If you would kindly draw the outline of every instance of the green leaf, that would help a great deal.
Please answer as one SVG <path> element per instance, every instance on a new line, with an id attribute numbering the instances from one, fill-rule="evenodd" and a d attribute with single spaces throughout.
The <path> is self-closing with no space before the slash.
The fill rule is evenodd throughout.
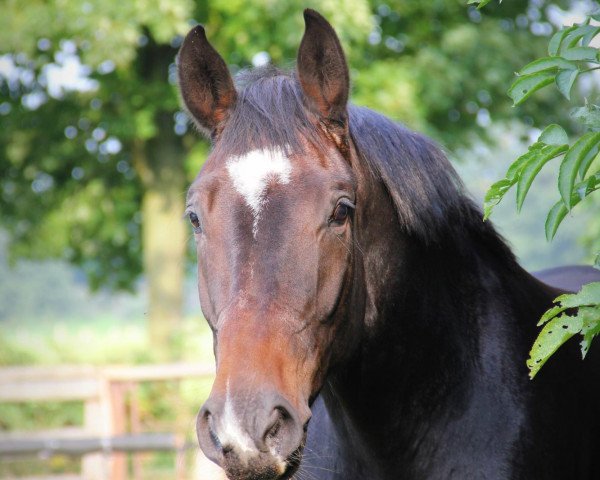
<path id="1" fill-rule="evenodd" d="M 561 52 L 562 57 L 568 60 L 577 61 L 584 61 L 597 62 L 598 49 L 591 47 L 573 47 L 568 49 Z"/>
<path id="2" fill-rule="evenodd" d="M 565 153 L 568 149 L 568 144 L 564 144 L 559 146 L 547 145 L 541 150 L 539 154 L 532 157 L 530 161 L 526 164 L 519 177 L 517 188 L 517 211 L 520 212 L 526 196 L 534 179 L 546 163 L 550 160 Z"/>
<path id="3" fill-rule="evenodd" d="M 594 266 L 594 268 L 600 269 L 600 253 L 598 253 L 595 259 Z"/>
<path id="4" fill-rule="evenodd" d="M 530 353 L 530 357 L 527 361 L 527 365 L 530 370 L 530 377 L 532 379 L 555 351 L 577 332 L 583 336 L 581 344 L 583 358 L 586 354 L 592 340 L 600 331 L 600 282 L 585 284 L 577 294 L 569 294 L 561 295 L 553 301 L 557 304 L 544 314 L 538 325 L 545 324 L 535 341 Z M 569 309 L 577 309 L 576 314 L 564 312 Z"/>
<path id="5" fill-rule="evenodd" d="M 561 295 L 554 300 L 554 303 L 560 303 L 562 311 L 567 309 L 576 308 L 584 306 L 600 305 L 600 282 L 592 282 L 582 286 L 579 292 L 575 294 L 565 294 Z"/>
<path id="6" fill-rule="evenodd" d="M 519 71 L 519 75 L 525 75 L 547 70 L 556 69 L 573 70 L 577 70 L 577 64 L 558 56 L 547 57 L 541 58 L 530 63 L 525 66 Z"/>
<path id="7" fill-rule="evenodd" d="M 579 139 L 567 152 L 559 168 L 558 187 L 562 198 L 567 208 L 571 209 L 571 199 L 575 182 L 580 165 L 592 149 L 598 149 L 598 144 L 600 141 L 600 133 L 596 132 L 588 132 Z"/>
<path id="8" fill-rule="evenodd" d="M 600 144 L 590 150 L 587 155 L 583 159 L 579 168 L 578 175 L 581 180 L 584 180 L 587 173 L 594 160 L 598 154 L 600 150 Z"/>
<path id="9" fill-rule="evenodd" d="M 568 144 L 568 137 L 566 132 L 560 125 L 556 124 L 551 124 L 544 129 L 538 138 L 538 142 L 544 143 L 546 145 L 555 145 L 555 146 Z"/>
<path id="10" fill-rule="evenodd" d="M 589 25 L 587 26 L 586 27 L 586 32 L 582 38 L 582 46 L 588 46 L 594 38 L 595 37 L 600 33 L 600 27 L 596 26 Z"/>
<path id="11" fill-rule="evenodd" d="M 564 204 L 563 200 L 559 200 L 551 209 L 548 214 L 545 223 L 545 230 L 546 238 L 549 242 L 553 239 L 559 226 L 566 215 L 567 215 L 568 211 Z"/>
<path id="12" fill-rule="evenodd" d="M 598 26 L 589 25 L 589 16 L 585 24 L 579 25 L 575 25 L 566 32 L 561 42 L 558 54 L 563 55 L 564 52 L 569 49 L 577 46 L 581 42 L 580 46 L 587 47 L 593 38 L 597 35 L 600 30 Z"/>
<path id="13" fill-rule="evenodd" d="M 571 32 L 575 30 L 578 26 L 572 26 L 567 28 L 560 30 L 553 35 L 549 43 L 548 50 L 548 54 L 551 56 L 556 56 L 559 51 L 564 38 Z"/>
<path id="14" fill-rule="evenodd" d="M 540 142 L 536 142 L 529 147 L 527 152 L 521 156 L 514 162 L 510 165 L 505 176 L 506 178 L 512 180 L 514 185 L 518 179 L 518 177 L 528 161 L 529 161 L 530 157 L 537 154 L 545 146 Z M 541 135 L 544 135 L 545 129 Z"/>
<path id="15" fill-rule="evenodd" d="M 486 193 L 484 200 L 484 222 L 490 216 L 493 209 L 502 199 L 506 193 L 515 182 L 505 178 L 492 184 Z"/>
<path id="16" fill-rule="evenodd" d="M 582 320 L 577 317 L 570 317 L 565 315 L 561 315 L 550 320 L 543 328 L 536 339 L 533 346 L 530 351 L 530 356 L 526 363 L 530 371 L 529 375 L 532 380 L 553 353 L 554 354 L 558 349 L 561 346 L 574 335 L 580 332 L 582 327 Z"/>
<path id="17" fill-rule="evenodd" d="M 571 201 L 577 203 L 582 200 L 586 198 L 589 194 L 599 189 L 600 189 L 600 170 L 598 172 L 575 185 L 573 194 L 576 198 L 576 200 L 572 199 Z"/>
<path id="18" fill-rule="evenodd" d="M 568 147 L 568 137 L 562 126 L 555 124 L 551 124 L 544 129 L 536 142 L 529 147 L 528 151 L 512 163 L 506 173 L 505 178 L 494 183 L 487 191 L 484 200 L 484 221 L 489 217 L 494 207 L 499 203 L 510 188 L 518 182 L 519 182 L 517 197 L 521 199 L 521 205 L 533 180 L 539 171 L 547 161 L 564 152 Z M 520 180 L 527 168 L 529 168 L 525 177 L 522 181 Z"/>
<path id="19" fill-rule="evenodd" d="M 582 123 L 586 126 L 592 129 L 600 129 L 600 109 L 595 105 L 587 105 L 587 104 L 583 107 L 577 108 L 572 111 L 571 116 L 575 119 Z"/>
<path id="20" fill-rule="evenodd" d="M 515 106 L 519 105 L 522 103 L 534 93 L 538 90 L 552 83 L 555 75 L 553 72 L 546 71 L 542 71 L 531 74 L 520 76 L 511 86 L 508 91 L 508 95 L 512 98 Z"/>
<path id="21" fill-rule="evenodd" d="M 552 207 L 547 216 L 545 224 L 545 231 L 547 240 L 551 241 L 554 237 L 559 226 L 567 214 L 568 210 L 563 200 L 561 199 Z M 573 208 L 588 195 L 600 188 L 600 170 L 592 176 L 577 184 L 574 189 L 571 199 L 571 208 Z"/>
<path id="22" fill-rule="evenodd" d="M 470 0 L 466 3 L 469 4 L 478 4 L 477 9 L 481 9 L 482 8 L 490 2 L 492 0 Z M 501 1 L 503 0 L 499 0 L 499 3 L 503 2 Z"/>
<path id="23" fill-rule="evenodd" d="M 521 173 L 527 164 L 531 159 L 539 154 L 545 145 L 539 141 L 529 147 L 528 152 L 522 155 L 510 165 L 504 178 L 492 184 L 486 193 L 484 200 L 484 221 L 489 217 L 493 209 L 502 199 L 508 191 L 518 180 Z M 551 126 L 545 129 L 542 135 L 548 131 L 547 136 L 552 137 L 549 131 L 554 131 L 556 136 L 559 135 L 554 128 L 550 129 Z"/>
<path id="24" fill-rule="evenodd" d="M 562 70 L 555 76 L 555 81 L 558 89 L 563 96 L 568 100 L 570 100 L 570 92 L 575 81 L 579 73 L 579 70 Z"/>
<path id="25" fill-rule="evenodd" d="M 559 304 L 554 306 L 545 312 L 539 321 L 538 320 L 537 326 L 542 326 L 555 317 L 565 309 Z M 560 297 L 553 301 L 553 303 L 556 303 L 559 299 Z"/>
<path id="26" fill-rule="evenodd" d="M 583 320 L 583 323 L 581 331 L 583 338 L 581 341 L 581 346 L 582 358 L 585 359 L 591 345 L 593 338 L 600 333 L 600 305 L 596 305 L 595 307 L 582 307 L 580 310 L 580 314 Z"/>
<path id="27" fill-rule="evenodd" d="M 527 153 L 521 157 L 518 166 L 518 170 L 512 166 L 507 173 L 507 178 L 518 176 L 517 182 L 517 211 L 520 212 L 530 187 L 534 179 L 546 163 L 556 157 L 566 152 L 569 148 L 569 137 L 563 128 L 559 125 L 555 124 L 551 124 L 546 127 L 540 135 L 536 143 L 534 143 Z"/>

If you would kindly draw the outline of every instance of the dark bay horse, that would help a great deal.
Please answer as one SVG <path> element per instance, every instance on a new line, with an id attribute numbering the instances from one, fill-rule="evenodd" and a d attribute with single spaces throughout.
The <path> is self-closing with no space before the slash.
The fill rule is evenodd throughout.
<path id="1" fill-rule="evenodd" d="M 596 346 L 582 363 L 576 342 L 569 342 L 543 369 L 534 381 L 529 381 L 525 361 L 538 329 L 535 324 L 559 291 L 522 270 L 506 244 L 465 193 L 451 165 L 433 142 L 370 110 L 349 105 L 349 76 L 344 54 L 334 30 L 317 12 L 306 10 L 306 29 L 298 53 L 296 71 L 289 73 L 270 68 L 243 73 L 235 84 L 223 60 L 208 42 L 202 27 L 193 28 L 185 40 L 178 58 L 181 94 L 192 119 L 212 138 L 213 150 L 188 193 L 187 212 L 196 236 L 201 306 L 213 332 L 217 371 L 211 394 L 197 417 L 198 441 L 206 455 L 224 468 L 231 480 L 276 480 L 507 479 L 600 479 L 600 347 Z M 550 281 L 574 288 L 595 277 L 586 269 L 566 269 L 548 273 Z"/>

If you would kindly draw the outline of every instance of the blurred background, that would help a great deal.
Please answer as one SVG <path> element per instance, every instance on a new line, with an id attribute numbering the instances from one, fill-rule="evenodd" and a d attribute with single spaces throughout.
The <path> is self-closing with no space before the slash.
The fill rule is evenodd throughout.
<path id="1" fill-rule="evenodd" d="M 193 447 L 195 415 L 210 389 L 212 367 L 212 337 L 201 315 L 195 284 L 193 238 L 183 215 L 185 191 L 205 160 L 210 145 L 193 129 L 178 100 L 175 57 L 186 32 L 197 23 L 205 24 L 209 38 L 234 71 L 271 62 L 291 69 L 303 31 L 302 8 L 314 7 L 331 21 L 343 42 L 351 69 L 354 103 L 368 106 L 433 137 L 443 146 L 479 204 L 488 186 L 499 178 L 547 124 L 558 122 L 569 126 L 568 106 L 554 89 L 544 89 L 522 107 L 513 108 L 506 92 L 517 69 L 544 53 L 550 36 L 562 25 L 577 22 L 599 6 L 595 2 L 538 0 L 492 3 L 480 12 L 463 0 L 320 0 L 197 0 L 0 0 L 0 478 L 219 478 Z M 544 238 L 543 218 L 557 197 L 553 175 L 544 174 L 535 181 L 522 216 L 508 200 L 493 213 L 492 220 L 513 246 L 524 267 L 534 270 L 569 263 L 588 263 L 592 256 L 591 239 L 600 235 L 600 217 L 592 215 L 599 205 L 588 204 L 567 220 L 551 245 Z M 95 454 L 69 449 L 68 439 L 129 435 L 126 450 L 137 441 L 156 442 L 157 452 L 111 454 L 106 439 Z M 31 439 L 29 449 L 15 453 L 16 439 Z M 595 83 L 575 95 L 595 98 Z"/>

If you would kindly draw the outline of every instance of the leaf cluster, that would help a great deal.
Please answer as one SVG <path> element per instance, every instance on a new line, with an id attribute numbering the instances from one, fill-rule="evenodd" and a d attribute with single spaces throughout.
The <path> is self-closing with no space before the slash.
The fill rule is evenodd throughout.
<path id="1" fill-rule="evenodd" d="M 563 157 L 559 167 L 558 188 L 561 198 L 548 212 L 545 224 L 546 236 L 549 241 L 553 239 L 561 223 L 568 213 L 582 200 L 600 187 L 600 169 L 589 175 L 589 170 L 594 160 L 600 151 L 600 132 L 587 132 L 570 145 L 565 130 L 557 124 L 552 124 L 544 129 L 536 142 L 529 147 L 528 151 L 517 159 L 509 168 L 504 178 L 494 183 L 487 192 L 484 201 L 484 220 L 489 217 L 493 209 L 510 189 L 516 185 L 517 209 L 520 211 L 530 188 L 537 175 L 548 162 L 558 157 Z"/>
<path id="2" fill-rule="evenodd" d="M 582 356 L 584 359 L 594 337 L 600 333 L 600 282 L 593 282 L 586 285 L 576 294 L 567 294 L 559 296 L 555 301 L 556 306 L 545 312 L 537 326 L 544 325 L 530 352 L 530 357 L 527 361 L 527 365 L 530 371 L 530 379 L 534 377 L 551 356 L 568 340 L 576 334 L 580 334 L 582 338 L 580 343 Z"/>
<path id="3" fill-rule="evenodd" d="M 561 223 L 570 211 L 588 196 L 600 189 L 600 169 L 595 161 L 600 153 L 600 112 L 597 106 L 586 103 L 574 109 L 571 116 L 585 131 L 571 142 L 564 128 L 557 124 L 551 124 L 544 129 L 535 143 L 509 167 L 504 178 L 494 183 L 486 194 L 484 202 L 484 219 L 488 218 L 494 208 L 512 187 L 516 186 L 517 210 L 521 209 L 531 185 L 543 167 L 552 160 L 559 158 L 557 187 L 560 198 L 546 215 L 545 234 L 549 241 L 553 239 Z M 552 83 L 567 101 L 571 101 L 571 92 L 577 80 L 584 74 L 600 69 L 600 53 L 597 47 L 592 46 L 592 40 L 600 34 L 600 26 L 590 24 L 591 20 L 600 21 L 600 15 L 592 15 L 583 23 L 561 29 L 552 36 L 548 45 L 548 55 L 531 62 L 521 69 L 508 91 L 515 105 L 520 105 L 537 92 Z M 586 284 L 579 293 L 559 296 L 555 301 L 558 305 L 546 312 L 538 325 L 545 325 L 532 348 L 527 364 L 532 379 L 548 359 L 562 344 L 577 333 L 582 334 L 582 356 L 586 354 L 594 337 L 600 330 L 600 282 Z"/>
<path id="4" fill-rule="evenodd" d="M 600 169 L 591 168 L 600 150 L 600 113 L 597 106 L 584 104 L 572 112 L 572 118 L 582 124 L 587 131 L 571 144 L 563 127 L 554 123 L 545 128 L 535 143 L 510 166 L 504 178 L 493 184 L 487 192 L 484 202 L 484 218 L 488 218 L 492 211 L 512 186 L 517 185 L 517 209 L 521 209 L 529 188 L 542 167 L 552 159 L 562 157 L 559 168 L 558 187 L 561 198 L 548 213 L 545 226 L 547 239 L 551 240 L 555 235 L 560 224 L 569 211 L 586 197 L 599 188 Z M 590 46 L 591 41 L 600 33 L 600 27 L 588 24 L 591 18 L 598 20 L 600 16 L 592 16 L 583 24 L 562 29 L 553 35 L 548 46 L 548 56 L 534 61 L 522 68 L 508 92 L 515 105 L 520 105 L 534 93 L 553 82 L 562 95 L 569 101 L 574 83 L 580 75 L 600 68 L 599 48 Z"/>

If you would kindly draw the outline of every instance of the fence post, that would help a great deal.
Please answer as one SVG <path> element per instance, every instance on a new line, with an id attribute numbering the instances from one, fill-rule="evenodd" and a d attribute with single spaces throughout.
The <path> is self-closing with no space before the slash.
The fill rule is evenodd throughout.
<path id="1" fill-rule="evenodd" d="M 126 396 L 128 388 L 126 384 L 119 381 L 113 382 L 109 381 L 110 396 L 112 412 L 112 435 L 122 435 L 127 433 L 127 423 Z M 111 455 L 111 480 L 127 480 L 127 454 L 122 452 L 113 452 Z"/>
<path id="2" fill-rule="evenodd" d="M 100 388 L 98 397 L 87 399 L 84 404 L 84 428 L 87 433 L 94 436 L 109 437 L 113 434 L 112 409 L 109 382 L 105 379 L 99 376 Z M 85 455 L 82 459 L 81 471 L 84 480 L 110 480 L 111 476 L 111 457 L 101 452 Z"/>

